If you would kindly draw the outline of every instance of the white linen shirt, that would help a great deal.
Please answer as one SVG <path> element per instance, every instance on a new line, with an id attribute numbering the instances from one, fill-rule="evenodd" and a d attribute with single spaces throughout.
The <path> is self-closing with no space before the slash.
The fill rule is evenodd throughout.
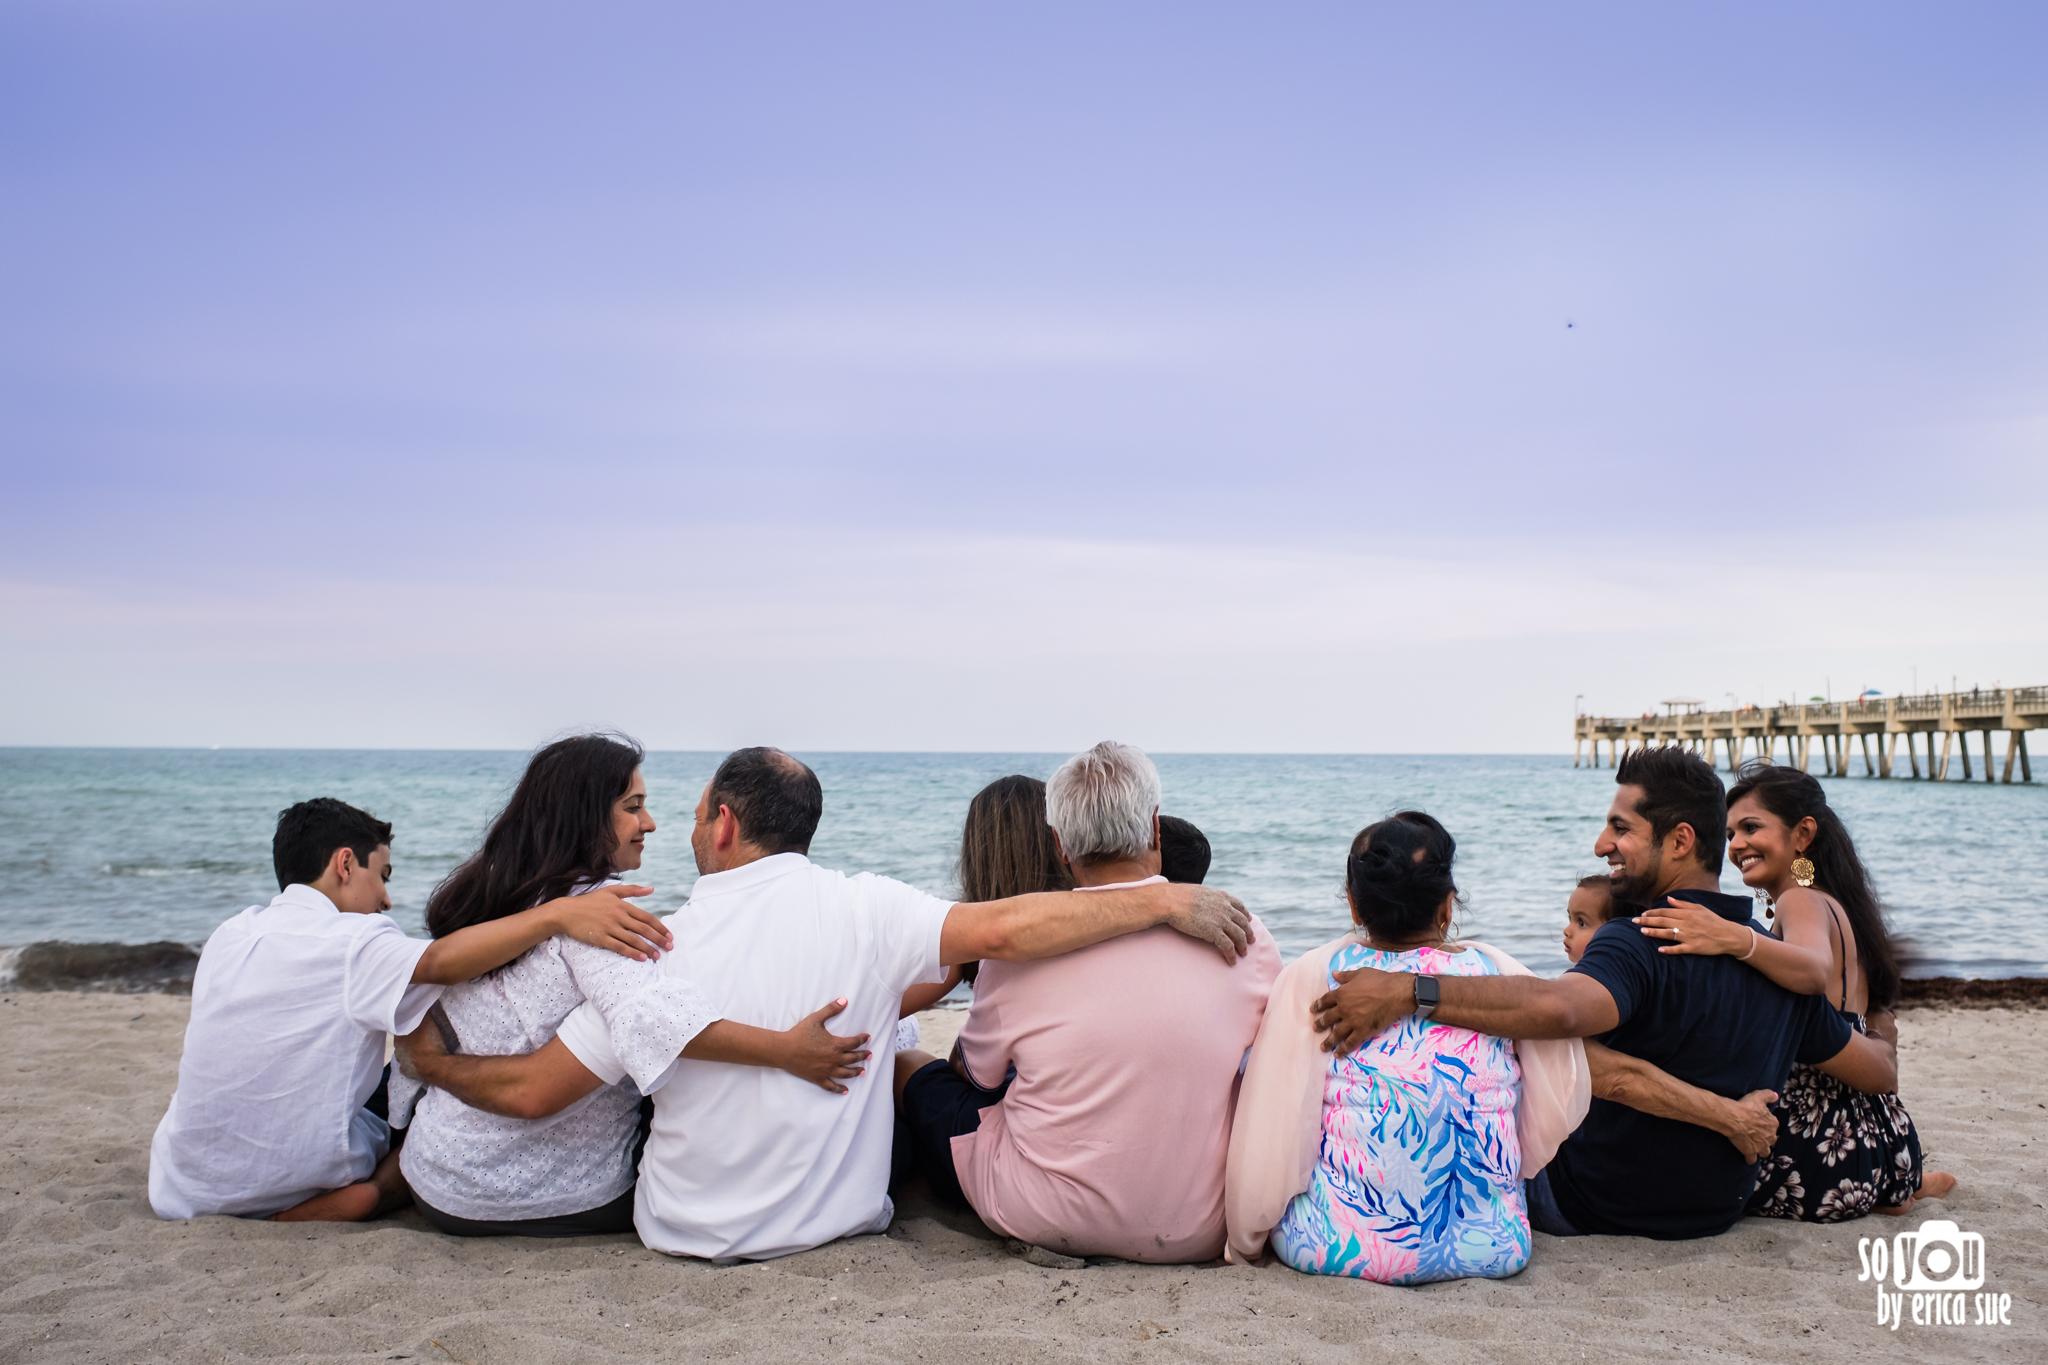
<path id="1" fill-rule="evenodd" d="M 893 1131 L 893 1054 L 901 995 L 909 986 L 941 979 L 940 938 L 951 904 L 892 879 L 820 869 L 801 854 L 784 853 L 698 879 L 688 903 L 666 921 L 679 945 L 689 945 L 689 970 L 724 1019 L 780 1031 L 842 995 L 850 1005 L 827 1023 L 834 1034 L 870 1034 L 873 1056 L 840 1096 L 779 1070 L 683 1059 L 656 1091 L 653 1130 L 642 1158 L 635 1202 L 636 1229 L 650 1249 L 723 1261 L 776 1258 L 849 1235 L 884 1232 L 894 1214 L 887 1192 Z M 600 1014 L 586 1004 L 563 1021 L 557 1035 L 594 1075 L 613 1083 L 626 1072 Z M 682 972 L 681 953 L 662 959 L 664 972 Z"/>
<path id="2" fill-rule="evenodd" d="M 413 1115 L 401 1153 L 401 1169 L 416 1195 L 434 1209 L 471 1221 L 508 1221 L 557 1217 L 601 1207 L 628 1191 L 635 1179 L 633 1142 L 639 1125 L 640 1084 L 655 1089 L 692 1037 L 718 1018 L 690 979 L 557 934 L 493 973 L 450 987 L 440 1001 L 466 1055 L 522 1056 L 546 1045 L 568 1013 L 589 1000 L 621 1039 L 626 1079 L 601 1087 L 554 1115 L 528 1121 L 476 1110 L 440 1088 L 427 1090 Z M 394 1119 L 404 1115 L 419 1084 L 393 1074 L 391 1104 Z"/>
<path id="3" fill-rule="evenodd" d="M 386 1034 L 412 1032 L 441 993 L 438 985 L 414 985 L 412 975 L 429 942 L 408 938 L 387 915 L 343 913 L 325 896 L 307 885 L 292 884 L 265 906 L 252 906 L 220 926 L 205 944 L 194 977 L 191 1010 L 175 1092 L 152 1140 L 148 1189 L 151 1206 L 161 1218 L 180 1219 L 212 1214 L 267 1216 L 313 1196 L 366 1180 L 389 1147 L 389 1128 L 362 1106 L 376 1088 L 385 1062 Z"/>

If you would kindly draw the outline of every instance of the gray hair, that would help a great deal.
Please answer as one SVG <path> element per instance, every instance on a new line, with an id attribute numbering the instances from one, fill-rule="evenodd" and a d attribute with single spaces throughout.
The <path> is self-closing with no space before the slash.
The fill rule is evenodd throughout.
<path id="1" fill-rule="evenodd" d="M 1069 860 L 1140 857 L 1153 845 L 1153 818 L 1161 802 L 1161 782 L 1155 766 L 1141 749 L 1107 740 L 1065 762 L 1046 783 L 1046 816 Z"/>

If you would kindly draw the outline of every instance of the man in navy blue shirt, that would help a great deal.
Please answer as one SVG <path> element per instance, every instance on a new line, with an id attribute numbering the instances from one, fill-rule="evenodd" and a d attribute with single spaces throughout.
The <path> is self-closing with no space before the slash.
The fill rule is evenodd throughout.
<path id="1" fill-rule="evenodd" d="M 1861 1090 L 1880 1094 L 1896 1089 L 1896 1052 L 1891 1041 L 1855 1033 L 1823 995 L 1792 995 L 1734 957 L 1665 953 L 1626 916 L 1612 919 L 1596 933 L 1576 966 L 1555 982 L 1531 977 L 1434 978 L 1434 1009 L 1416 976 L 1367 970 L 1336 974 L 1341 986 L 1315 1003 L 1316 1024 L 1347 1052 L 1407 1013 L 1508 1038 L 1591 1037 L 1694 1088 L 1729 1099 L 1782 1089 L 1794 1061 L 1809 1063 Z M 1646 1071 L 1624 1065 L 1594 1065 L 1594 1099 L 1586 1120 L 1541 1172 L 1526 1172 L 1532 1225 L 1555 1235 L 1602 1233 L 1678 1239 L 1717 1235 L 1739 1220 L 1756 1181 L 1756 1163 L 1667 1095 L 1646 1099 L 1639 1086 Z M 1750 919 L 1750 899 L 1718 893 L 1725 837 L 1725 791 L 1703 759 L 1676 747 L 1632 752 L 1617 769 L 1617 792 L 1594 852 L 1608 862 L 1617 899 L 1639 905 L 1661 905 L 1674 896 L 1762 932 Z"/>

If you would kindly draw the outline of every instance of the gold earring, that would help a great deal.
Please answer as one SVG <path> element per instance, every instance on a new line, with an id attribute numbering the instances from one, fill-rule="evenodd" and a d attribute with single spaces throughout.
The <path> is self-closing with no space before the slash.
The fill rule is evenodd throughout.
<path id="1" fill-rule="evenodd" d="M 1801 887 L 1812 887 L 1816 878 L 1816 871 L 1813 863 L 1802 854 L 1795 858 L 1791 865 L 1792 878 Z"/>

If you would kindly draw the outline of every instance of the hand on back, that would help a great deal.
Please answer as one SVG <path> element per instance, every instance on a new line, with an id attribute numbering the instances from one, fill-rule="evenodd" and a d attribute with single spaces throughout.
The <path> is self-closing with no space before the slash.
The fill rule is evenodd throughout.
<path id="1" fill-rule="evenodd" d="M 415 1082 L 428 1083 L 419 1070 L 422 1061 L 431 1068 L 433 1060 L 456 1050 L 459 1044 L 453 1029 L 440 1004 L 436 1002 L 415 1032 L 394 1038 L 394 1061 L 401 1074 Z"/>
<path id="2" fill-rule="evenodd" d="M 1672 897 L 1667 899 L 1666 905 L 1649 910 L 1633 919 L 1647 937 L 1664 941 L 1657 951 L 1669 955 L 1743 955 L 1754 946 L 1751 928 L 1723 918 L 1704 906 Z"/>
<path id="3" fill-rule="evenodd" d="M 603 887 L 579 896 L 559 898 L 543 908 L 551 913 L 558 931 L 579 942 L 606 949 L 637 961 L 650 961 L 672 947 L 672 936 L 655 914 L 629 903 L 629 898 L 652 895 L 654 887 L 622 884 Z"/>
<path id="4" fill-rule="evenodd" d="M 858 1077 L 866 1069 L 861 1065 L 872 1055 L 865 1048 L 869 1035 L 840 1036 L 825 1029 L 825 1021 L 847 1009 L 847 999 L 840 998 L 805 1017 L 784 1034 L 788 1046 L 780 1068 L 831 1093 L 848 1093 L 840 1080 Z"/>
<path id="5" fill-rule="evenodd" d="M 1727 1101 L 1731 1111 L 1733 1131 L 1726 1134 L 1747 1162 L 1757 1162 L 1770 1153 L 1775 1145 L 1779 1124 L 1777 1117 L 1768 1107 L 1780 1097 L 1774 1090 L 1756 1090 L 1737 1100 Z"/>
<path id="6" fill-rule="evenodd" d="M 1315 1031 L 1326 1034 L 1322 1050 L 1346 1055 L 1378 1034 L 1396 1020 L 1414 1011 L 1414 978 L 1408 974 L 1390 973 L 1368 967 L 1332 973 L 1339 987 L 1321 996 L 1311 1006 Z"/>
<path id="7" fill-rule="evenodd" d="M 1166 889 L 1175 897 L 1174 907 L 1165 922 L 1179 932 L 1216 947 L 1226 963 L 1233 963 L 1246 954 L 1253 939 L 1250 911 L 1237 898 L 1217 889 L 1201 885 L 1177 885 Z"/>

